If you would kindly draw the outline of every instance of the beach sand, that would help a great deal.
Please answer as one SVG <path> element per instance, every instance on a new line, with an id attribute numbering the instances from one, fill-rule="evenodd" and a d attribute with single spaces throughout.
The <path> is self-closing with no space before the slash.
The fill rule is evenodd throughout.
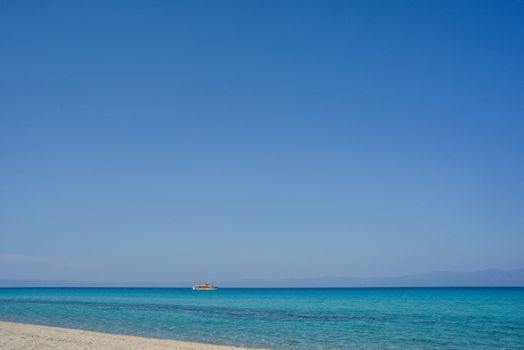
<path id="1" fill-rule="evenodd" d="M 155 350 L 159 349 L 172 350 L 239 350 L 245 348 L 179 341 L 112 334 L 72 329 L 6 322 L 0 321 L 0 349 L 5 350 L 42 350 L 49 349 L 72 350 L 112 350 L 116 349 L 129 350 L 141 350 L 148 349 Z"/>

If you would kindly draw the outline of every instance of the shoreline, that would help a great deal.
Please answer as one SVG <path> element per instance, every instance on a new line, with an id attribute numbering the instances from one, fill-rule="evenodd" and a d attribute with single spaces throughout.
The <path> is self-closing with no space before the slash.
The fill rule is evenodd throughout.
<path id="1" fill-rule="evenodd" d="M 2 321 L 0 321 L 0 348 L 4 350 L 14 350 L 25 349 L 29 350 L 52 349 L 71 350 L 90 349 L 99 350 L 122 349 L 136 350 L 143 349 L 160 350 L 158 349 L 173 350 L 254 350 L 250 348 L 185 341 L 108 333 L 75 329 Z"/>

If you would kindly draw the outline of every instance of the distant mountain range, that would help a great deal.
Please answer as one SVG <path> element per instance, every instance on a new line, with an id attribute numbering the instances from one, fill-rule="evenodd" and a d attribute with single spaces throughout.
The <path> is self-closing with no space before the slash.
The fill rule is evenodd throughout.
<path id="1" fill-rule="evenodd" d="M 462 287 L 484 286 L 488 287 L 503 286 L 524 286 L 524 269 L 510 270 L 499 270 L 493 269 L 473 272 L 454 272 L 438 271 L 422 274 L 409 275 L 396 277 L 357 278 L 353 277 L 328 277 L 308 279 L 257 280 L 256 279 L 227 282 L 221 284 L 230 287 L 252 286 L 259 287 L 367 287 Z"/>
<path id="2" fill-rule="evenodd" d="M 502 270 L 495 269 L 472 272 L 453 272 L 439 271 L 422 274 L 409 275 L 397 277 L 358 278 L 354 277 L 329 277 L 298 279 L 282 279 L 276 280 L 250 279 L 226 281 L 215 281 L 220 287 L 229 288 L 297 288 L 352 287 L 356 288 L 361 287 L 477 287 L 481 286 L 488 287 L 524 287 L 524 269 Z M 108 282 L 74 281 L 30 280 L 0 280 L 0 288 L 4 287 L 148 287 L 155 288 L 178 287 L 189 287 L 201 281 L 171 282 Z"/>

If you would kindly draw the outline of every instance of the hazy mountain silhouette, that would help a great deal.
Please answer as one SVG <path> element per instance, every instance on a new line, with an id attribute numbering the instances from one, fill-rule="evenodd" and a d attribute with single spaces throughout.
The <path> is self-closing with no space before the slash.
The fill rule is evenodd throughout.
<path id="1" fill-rule="evenodd" d="M 502 270 L 495 269 L 472 272 L 456 272 L 438 271 L 422 274 L 409 275 L 397 277 L 363 278 L 349 277 L 327 277 L 303 279 L 281 279 L 277 280 L 249 279 L 225 281 L 216 281 L 221 287 L 228 288 L 299 288 L 348 287 L 474 287 L 478 286 L 493 287 L 524 287 L 524 269 Z M 189 287 L 200 281 L 156 282 L 147 281 L 125 282 L 64 281 L 40 280 L 0 280 L 0 287 L 149 287 L 154 288 L 177 287 Z"/>

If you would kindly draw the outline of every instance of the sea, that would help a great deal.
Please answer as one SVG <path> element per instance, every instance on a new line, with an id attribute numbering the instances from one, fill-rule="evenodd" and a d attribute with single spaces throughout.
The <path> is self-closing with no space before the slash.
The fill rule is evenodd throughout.
<path id="1" fill-rule="evenodd" d="M 260 289 L 221 289 L 217 291 L 194 291 L 190 289 L 133 288 L 0 288 L 0 320 L 131 335 L 271 349 L 524 349 L 524 288 L 412 288 Z"/>

